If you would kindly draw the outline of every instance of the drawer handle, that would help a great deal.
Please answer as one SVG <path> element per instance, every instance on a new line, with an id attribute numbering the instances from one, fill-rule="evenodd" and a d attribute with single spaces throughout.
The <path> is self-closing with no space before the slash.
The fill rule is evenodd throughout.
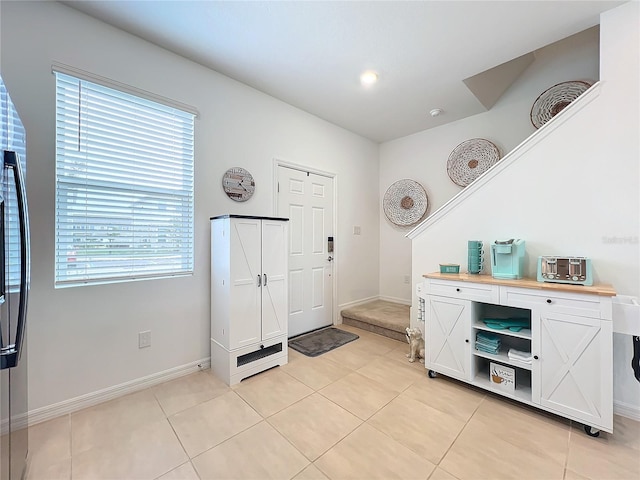
<path id="1" fill-rule="evenodd" d="M 537 360 L 540 358 L 536 355 L 534 355 L 534 359 Z"/>
<path id="2" fill-rule="evenodd" d="M 460 288 L 456 288 L 456 292 L 460 292 L 461 291 Z"/>
<path id="3" fill-rule="evenodd" d="M 551 299 L 547 299 L 546 301 L 549 305 L 550 303 L 551 305 L 552 301 Z"/>

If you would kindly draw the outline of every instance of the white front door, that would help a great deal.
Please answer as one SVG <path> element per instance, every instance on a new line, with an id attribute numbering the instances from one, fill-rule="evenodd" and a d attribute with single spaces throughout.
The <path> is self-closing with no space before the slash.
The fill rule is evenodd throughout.
<path id="1" fill-rule="evenodd" d="M 278 216 L 289 218 L 289 297 L 288 336 L 291 337 L 332 324 L 333 298 L 333 252 L 328 251 L 329 237 L 333 238 L 333 178 L 278 165 Z"/>

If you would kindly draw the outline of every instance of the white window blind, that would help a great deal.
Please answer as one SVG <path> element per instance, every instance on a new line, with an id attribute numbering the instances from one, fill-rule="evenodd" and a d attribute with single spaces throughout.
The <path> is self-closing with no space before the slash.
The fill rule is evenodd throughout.
<path id="1" fill-rule="evenodd" d="M 193 198 L 194 114 L 181 110 L 56 71 L 56 286 L 128 280 L 193 273 L 194 202 Z"/>
<path id="2" fill-rule="evenodd" d="M 20 283 L 20 237 L 17 201 L 13 169 L 6 169 L 2 175 L 2 192 L 5 203 L 4 208 L 5 217 L 4 221 L 5 237 L 5 266 L 6 284 L 10 292 L 19 287 Z M 3 120 L 0 130 L 0 145 L 8 150 L 16 152 L 19 156 L 23 171 L 26 176 L 26 139 L 25 130 L 16 110 L 8 94 L 4 83 L 0 81 L 0 116 Z"/>

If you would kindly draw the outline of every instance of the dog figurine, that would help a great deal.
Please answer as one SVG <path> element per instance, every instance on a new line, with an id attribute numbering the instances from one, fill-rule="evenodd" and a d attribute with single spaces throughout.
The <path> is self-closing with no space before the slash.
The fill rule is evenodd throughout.
<path id="1" fill-rule="evenodd" d="M 406 335 L 407 341 L 410 346 L 410 353 L 405 356 L 409 358 L 409 362 L 413 363 L 417 357 L 420 363 L 424 363 L 425 353 L 425 345 L 423 335 L 419 328 L 414 328 L 406 327 Z"/>

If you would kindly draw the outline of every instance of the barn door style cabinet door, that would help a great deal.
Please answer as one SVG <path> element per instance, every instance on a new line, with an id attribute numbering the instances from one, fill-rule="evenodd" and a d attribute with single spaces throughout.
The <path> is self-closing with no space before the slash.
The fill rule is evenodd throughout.
<path id="1" fill-rule="evenodd" d="M 212 370 L 229 385 L 236 384 L 244 378 L 272 367 L 287 364 L 287 310 L 288 280 L 287 265 L 288 219 L 232 215 L 211 218 L 211 358 Z"/>
<path id="2" fill-rule="evenodd" d="M 601 425 L 607 429 L 612 428 L 612 423 L 607 420 L 612 417 L 612 371 L 610 367 L 612 355 L 612 339 L 611 322 L 602 322 L 600 319 L 559 314 L 551 312 L 540 312 L 539 320 L 541 325 L 536 330 L 540 347 L 539 364 L 539 401 L 542 406 L 560 413 L 580 418 L 586 425 Z"/>
<path id="3" fill-rule="evenodd" d="M 428 344 L 429 365 L 434 370 L 451 377 L 466 381 L 471 380 L 470 374 L 471 370 L 471 346 L 469 337 L 471 316 L 471 301 L 458 299 L 434 296 L 429 298 L 429 305 L 427 314 L 428 318 L 426 336 Z"/>
<path id="4" fill-rule="evenodd" d="M 613 432 L 613 414 L 612 297 L 616 293 L 609 285 L 580 286 L 556 284 L 542 284 L 533 280 L 498 280 L 485 275 L 445 275 L 429 273 L 417 294 L 425 300 L 426 366 L 432 379 L 440 373 L 582 423 L 587 434 L 597 436 L 600 430 Z M 509 350 L 529 353 L 530 360 L 526 362 L 508 355 Z M 516 319 L 520 326 L 507 328 L 499 322 Z M 496 349 L 487 348 L 486 338 L 495 343 Z M 476 348 L 476 340 L 484 338 L 484 346 Z"/>

